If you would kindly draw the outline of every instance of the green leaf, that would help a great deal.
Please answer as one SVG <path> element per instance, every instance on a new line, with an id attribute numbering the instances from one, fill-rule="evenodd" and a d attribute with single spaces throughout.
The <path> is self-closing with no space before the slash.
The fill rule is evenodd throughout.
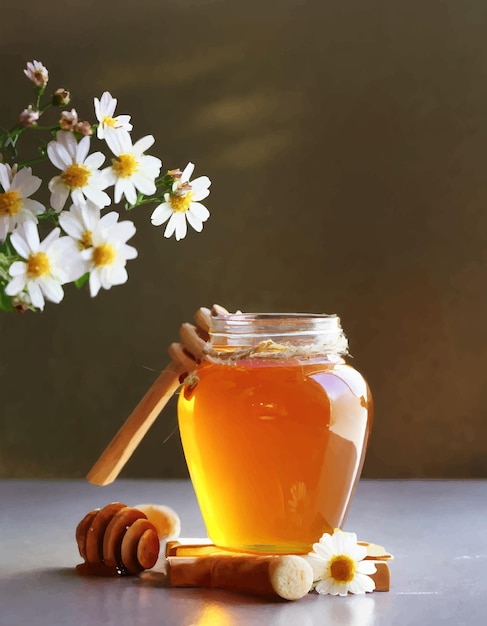
<path id="1" fill-rule="evenodd" d="M 88 281 L 89 277 L 89 272 L 88 272 L 85 274 L 75 281 L 74 281 L 76 286 L 78 289 L 82 288 L 84 284 Z"/>
<path id="2" fill-rule="evenodd" d="M 11 312 L 15 309 L 14 308 L 12 304 L 12 298 L 4 293 L 4 291 L 2 287 L 0 287 L 0 310 L 2 310 L 7 312 Z"/>

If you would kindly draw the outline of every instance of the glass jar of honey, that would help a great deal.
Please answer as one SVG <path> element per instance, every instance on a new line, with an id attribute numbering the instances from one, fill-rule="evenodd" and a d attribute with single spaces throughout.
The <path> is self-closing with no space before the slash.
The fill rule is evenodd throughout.
<path id="1" fill-rule="evenodd" d="M 179 397 L 178 412 L 181 437 L 187 464 L 209 537 L 217 546 L 231 550 L 258 553 L 307 553 L 324 532 L 332 532 L 343 523 L 362 469 L 372 418 L 372 400 L 368 386 L 361 374 L 346 363 L 347 343 L 337 316 L 306 314 L 240 314 L 219 315 L 213 318 L 207 358 L 189 378 Z"/>

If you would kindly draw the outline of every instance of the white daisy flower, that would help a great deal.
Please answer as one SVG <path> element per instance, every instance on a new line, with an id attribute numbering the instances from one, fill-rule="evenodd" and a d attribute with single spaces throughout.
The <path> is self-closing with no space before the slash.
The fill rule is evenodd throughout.
<path id="1" fill-rule="evenodd" d="M 77 242 L 80 250 L 84 250 L 93 246 L 92 241 L 92 236 L 93 232 L 97 227 L 100 221 L 101 216 L 99 207 L 98 207 L 88 200 L 84 205 L 72 205 L 69 211 L 62 211 L 59 216 L 59 222 L 63 230 Z"/>
<path id="2" fill-rule="evenodd" d="M 5 288 L 5 293 L 10 296 L 17 296 L 26 290 L 31 302 L 34 307 L 43 310 L 45 303 L 45 299 L 57 303 L 63 299 L 64 294 L 62 285 L 78 278 L 83 275 L 84 269 L 80 253 L 75 241 L 69 237 L 59 237 L 60 229 L 56 228 L 40 243 L 37 227 L 32 221 L 27 221 L 12 234 L 10 240 L 17 253 L 25 260 L 13 262 L 9 269 L 12 279 Z"/>
<path id="3" fill-rule="evenodd" d="M 47 85 L 49 77 L 47 68 L 39 61 L 35 60 L 27 63 L 27 67 L 28 68 L 24 69 L 24 74 L 38 87 L 44 87 Z"/>
<path id="4" fill-rule="evenodd" d="M 172 192 L 164 194 L 165 202 L 157 206 L 151 216 L 152 225 L 159 226 L 169 220 L 164 233 L 165 237 L 170 238 L 174 232 L 177 241 L 183 238 L 187 235 L 187 222 L 198 232 L 202 232 L 203 224 L 208 218 L 210 214 L 207 208 L 199 202 L 208 196 L 210 192 L 208 188 L 212 184 L 208 176 L 202 176 L 192 181 L 189 180 L 195 168 L 194 163 L 189 163 L 174 183 Z"/>
<path id="5" fill-rule="evenodd" d="M 373 591 L 376 585 L 370 575 L 376 571 L 375 565 L 370 561 L 363 560 L 367 555 L 367 549 L 357 543 L 357 538 L 355 534 L 336 530 L 333 535 L 325 533 L 318 543 L 313 544 L 313 551 L 305 558 L 313 568 L 314 580 L 318 581 L 315 588 L 318 593 L 344 596 L 349 593 L 360 594 Z"/>
<path id="6" fill-rule="evenodd" d="M 17 225 L 29 221 L 37 223 L 37 216 L 45 211 L 45 206 L 35 200 L 30 199 L 29 196 L 36 192 L 42 183 L 41 179 L 33 175 L 30 167 L 26 167 L 19 170 L 13 169 L 7 164 L 0 163 L 0 183 L 4 191 L 0 191 L 0 242 L 6 239 L 8 233 L 13 232 Z"/>
<path id="7" fill-rule="evenodd" d="M 159 175 L 162 164 L 161 160 L 156 157 L 143 154 L 143 152 L 152 146 L 155 140 L 151 134 L 140 139 L 133 146 L 130 135 L 124 131 L 106 134 L 106 141 L 116 158 L 112 159 L 112 166 L 104 170 L 104 174 L 109 185 L 115 184 L 114 197 L 115 203 L 119 202 L 124 194 L 129 204 L 135 204 L 137 200 L 137 190 L 143 194 L 149 196 L 156 192 L 155 180 Z"/>
<path id="8" fill-rule="evenodd" d="M 97 130 L 97 135 L 99 139 L 104 139 L 108 133 L 120 130 L 131 131 L 133 127 L 130 123 L 131 116 L 127 115 L 119 115 L 113 118 L 118 99 L 112 97 L 109 92 L 104 92 L 101 97 L 101 99 L 94 97 L 94 103 L 95 113 L 99 123 Z"/>
<path id="9" fill-rule="evenodd" d="M 86 197 L 100 207 L 104 207 L 110 204 L 111 198 L 103 191 L 108 185 L 99 167 L 103 164 L 105 157 L 101 152 L 96 152 L 88 156 L 90 145 L 90 139 L 87 135 L 78 142 L 71 132 L 59 130 L 56 135 L 56 141 L 52 141 L 48 144 L 47 151 L 50 160 L 57 168 L 61 170 L 61 174 L 51 179 L 48 186 L 51 193 L 51 204 L 55 211 L 61 211 L 70 193 L 74 203 L 83 205 Z"/>
<path id="10" fill-rule="evenodd" d="M 137 250 L 131 246 L 127 245 L 126 241 L 134 235 L 136 230 L 134 224 L 130 221 L 117 222 L 119 214 L 113 210 L 102 217 L 91 233 L 91 246 L 82 251 L 81 255 L 87 264 L 87 269 L 90 273 L 89 282 L 91 296 L 95 298 L 101 287 L 110 290 L 111 286 L 125 283 L 129 279 L 125 267 L 126 261 L 137 257 Z M 84 225 L 90 224 L 84 216 Z"/>

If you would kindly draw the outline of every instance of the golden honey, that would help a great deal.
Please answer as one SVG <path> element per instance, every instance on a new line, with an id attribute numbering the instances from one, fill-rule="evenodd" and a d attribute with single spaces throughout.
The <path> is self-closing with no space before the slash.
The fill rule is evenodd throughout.
<path id="1" fill-rule="evenodd" d="M 198 383 L 184 387 L 180 395 L 178 410 L 181 436 L 189 470 L 209 536 L 216 545 L 226 549 L 264 553 L 307 553 L 322 534 L 342 525 L 362 468 L 372 415 L 372 402 L 366 382 L 360 374 L 335 355 L 331 360 L 327 354 L 302 359 L 308 348 L 298 357 L 292 356 L 265 358 L 252 356 L 227 362 L 205 362 L 197 371 Z M 225 346 L 225 355 L 233 350 Z"/>

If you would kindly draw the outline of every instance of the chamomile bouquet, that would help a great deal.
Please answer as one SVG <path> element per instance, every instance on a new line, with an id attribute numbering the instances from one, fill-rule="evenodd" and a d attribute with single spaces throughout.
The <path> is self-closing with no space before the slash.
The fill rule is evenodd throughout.
<path id="1" fill-rule="evenodd" d="M 201 203 L 209 194 L 210 179 L 204 175 L 192 180 L 194 165 L 189 162 L 184 169 L 174 169 L 161 173 L 162 161 L 148 153 L 156 140 L 151 134 L 133 141 L 131 116 L 116 114 L 117 100 L 107 91 L 94 100 L 94 122 L 79 119 L 77 110 L 65 108 L 71 103 L 71 93 L 63 87 L 47 94 L 48 69 L 39 61 L 28 62 L 24 74 L 33 83 L 34 99 L 20 114 L 17 123 L 9 130 L 0 129 L 0 309 L 6 311 L 43 310 L 46 302 L 60 303 L 64 296 L 63 285 L 74 282 L 79 288 L 88 283 L 91 296 L 95 297 L 100 291 L 128 281 L 126 262 L 137 257 L 137 249 L 128 243 L 137 230 L 131 220 L 120 220 L 120 212 L 110 210 L 112 203 L 128 210 L 148 203 L 155 205 L 151 215 L 152 225 L 165 225 L 164 236 L 180 240 L 186 236 L 188 224 L 200 233 L 210 211 Z M 31 160 L 21 160 L 20 145 L 24 136 L 35 135 L 37 154 Z M 52 176 L 46 181 L 34 174 L 34 166 L 45 161 L 52 168 Z M 47 207 L 34 197 L 46 186 L 51 196 Z M 51 117 L 55 111 L 53 124 L 43 124 L 46 118 Z"/>

